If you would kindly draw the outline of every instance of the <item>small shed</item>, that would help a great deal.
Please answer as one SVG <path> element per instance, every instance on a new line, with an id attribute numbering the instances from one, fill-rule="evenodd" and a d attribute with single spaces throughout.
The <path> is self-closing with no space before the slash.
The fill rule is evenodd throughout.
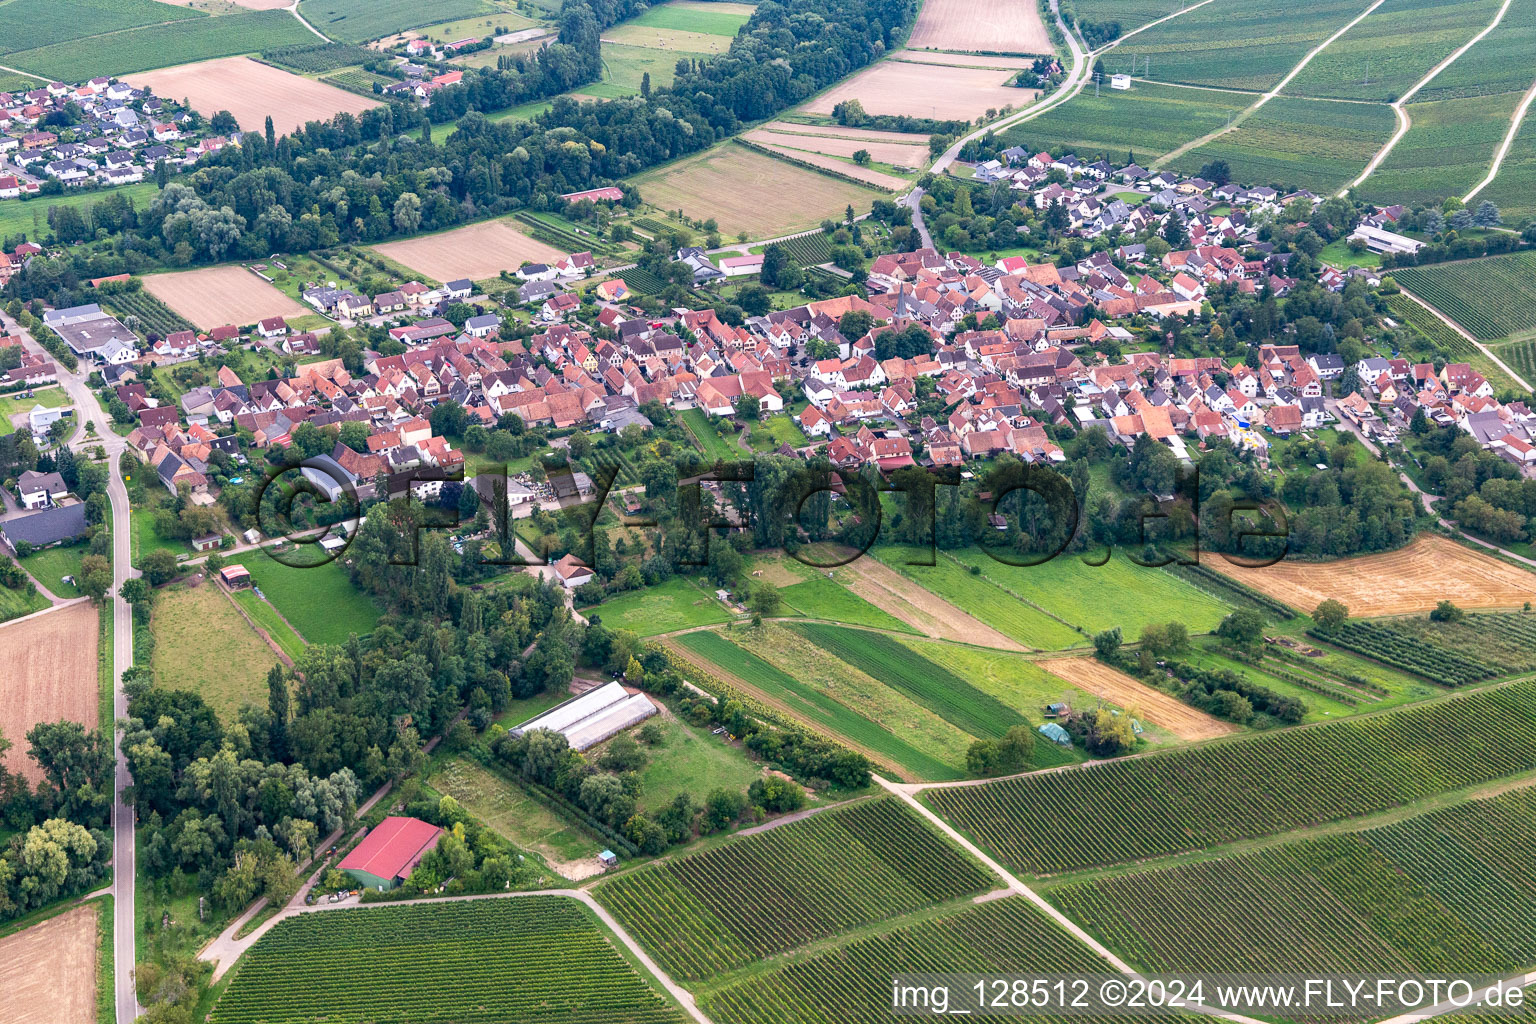
<path id="1" fill-rule="evenodd" d="M 226 566 L 220 570 L 220 580 L 229 590 L 237 590 L 249 588 L 252 584 L 250 572 L 245 566 L 236 564 Z"/>
<path id="2" fill-rule="evenodd" d="M 609 849 L 605 849 L 598 854 L 598 861 L 606 868 L 611 868 L 618 864 L 618 856 Z"/>
<path id="3" fill-rule="evenodd" d="M 1038 730 L 1040 734 L 1059 745 L 1066 746 L 1071 746 L 1072 742 L 1070 734 L 1060 725 L 1054 722 L 1048 722 L 1041 725 Z"/>

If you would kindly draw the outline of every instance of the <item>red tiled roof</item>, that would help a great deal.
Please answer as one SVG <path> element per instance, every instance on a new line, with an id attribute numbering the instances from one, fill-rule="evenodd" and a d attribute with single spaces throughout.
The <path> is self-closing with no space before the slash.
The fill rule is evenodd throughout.
<path id="1" fill-rule="evenodd" d="M 357 870 L 385 879 L 392 879 L 404 873 L 413 860 L 436 843 L 444 830 L 415 818 L 388 816 L 363 839 L 337 866 L 342 870 Z"/>

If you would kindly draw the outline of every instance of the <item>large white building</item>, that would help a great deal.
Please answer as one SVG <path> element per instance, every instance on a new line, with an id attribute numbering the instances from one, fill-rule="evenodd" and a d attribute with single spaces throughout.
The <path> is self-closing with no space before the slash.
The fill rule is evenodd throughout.
<path id="1" fill-rule="evenodd" d="M 559 705 L 525 722 L 511 730 L 513 736 L 520 736 L 534 730 L 548 730 L 564 735 L 572 748 L 582 751 L 640 722 L 656 713 L 656 706 L 642 693 L 629 694 L 619 681 L 611 681 Z"/>

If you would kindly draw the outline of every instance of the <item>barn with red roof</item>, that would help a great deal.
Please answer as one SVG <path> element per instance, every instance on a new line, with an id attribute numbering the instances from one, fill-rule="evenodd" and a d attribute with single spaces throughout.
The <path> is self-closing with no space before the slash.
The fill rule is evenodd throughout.
<path id="1" fill-rule="evenodd" d="M 385 817 L 337 866 L 365 886 L 388 891 L 405 880 L 424 856 L 433 849 L 444 832 L 441 828 L 416 818 L 396 816 Z"/>

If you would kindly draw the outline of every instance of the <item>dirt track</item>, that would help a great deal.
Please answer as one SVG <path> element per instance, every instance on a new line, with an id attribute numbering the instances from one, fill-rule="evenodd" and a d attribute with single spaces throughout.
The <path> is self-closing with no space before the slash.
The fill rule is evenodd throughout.
<path id="1" fill-rule="evenodd" d="M 96 1024 L 96 1001 L 97 909 L 95 905 L 76 908 L 0 940 L 0 1020 L 10 1024 Z"/>
<path id="2" fill-rule="evenodd" d="M 1237 732 L 1237 727 L 1192 708 L 1172 697 L 1091 658 L 1061 658 L 1037 662 L 1040 667 L 1088 692 L 1102 696 L 1107 700 L 1125 709 L 1136 708 L 1138 715 L 1185 740 L 1204 740 Z"/>
<path id="3" fill-rule="evenodd" d="M 1344 602 L 1352 616 L 1377 616 L 1431 611 L 1442 598 L 1466 608 L 1519 608 L 1527 601 L 1536 600 L 1536 575 L 1438 536 L 1425 535 L 1399 550 L 1328 562 L 1285 561 L 1272 566 L 1248 569 L 1235 566 L 1219 556 L 1205 556 L 1203 564 L 1304 612 L 1311 612 L 1322 600 L 1330 598 Z"/>
<path id="4" fill-rule="evenodd" d="M 99 704 L 97 662 L 99 624 L 97 610 L 91 603 L 83 601 L 44 612 L 23 621 L 0 626 L 0 652 L 4 652 L 6 670 L 0 674 L 0 730 L 13 745 L 3 760 L 7 768 L 34 784 L 43 777 L 38 764 L 27 755 L 26 731 L 38 723 L 72 719 L 91 729 L 96 728 Z M 0 1020 L 11 1020 L 1 1012 Z"/>
<path id="5" fill-rule="evenodd" d="M 863 557 L 835 570 L 839 579 L 857 595 L 932 638 L 1013 651 L 1027 651 L 1027 648 L 872 558 Z"/>

